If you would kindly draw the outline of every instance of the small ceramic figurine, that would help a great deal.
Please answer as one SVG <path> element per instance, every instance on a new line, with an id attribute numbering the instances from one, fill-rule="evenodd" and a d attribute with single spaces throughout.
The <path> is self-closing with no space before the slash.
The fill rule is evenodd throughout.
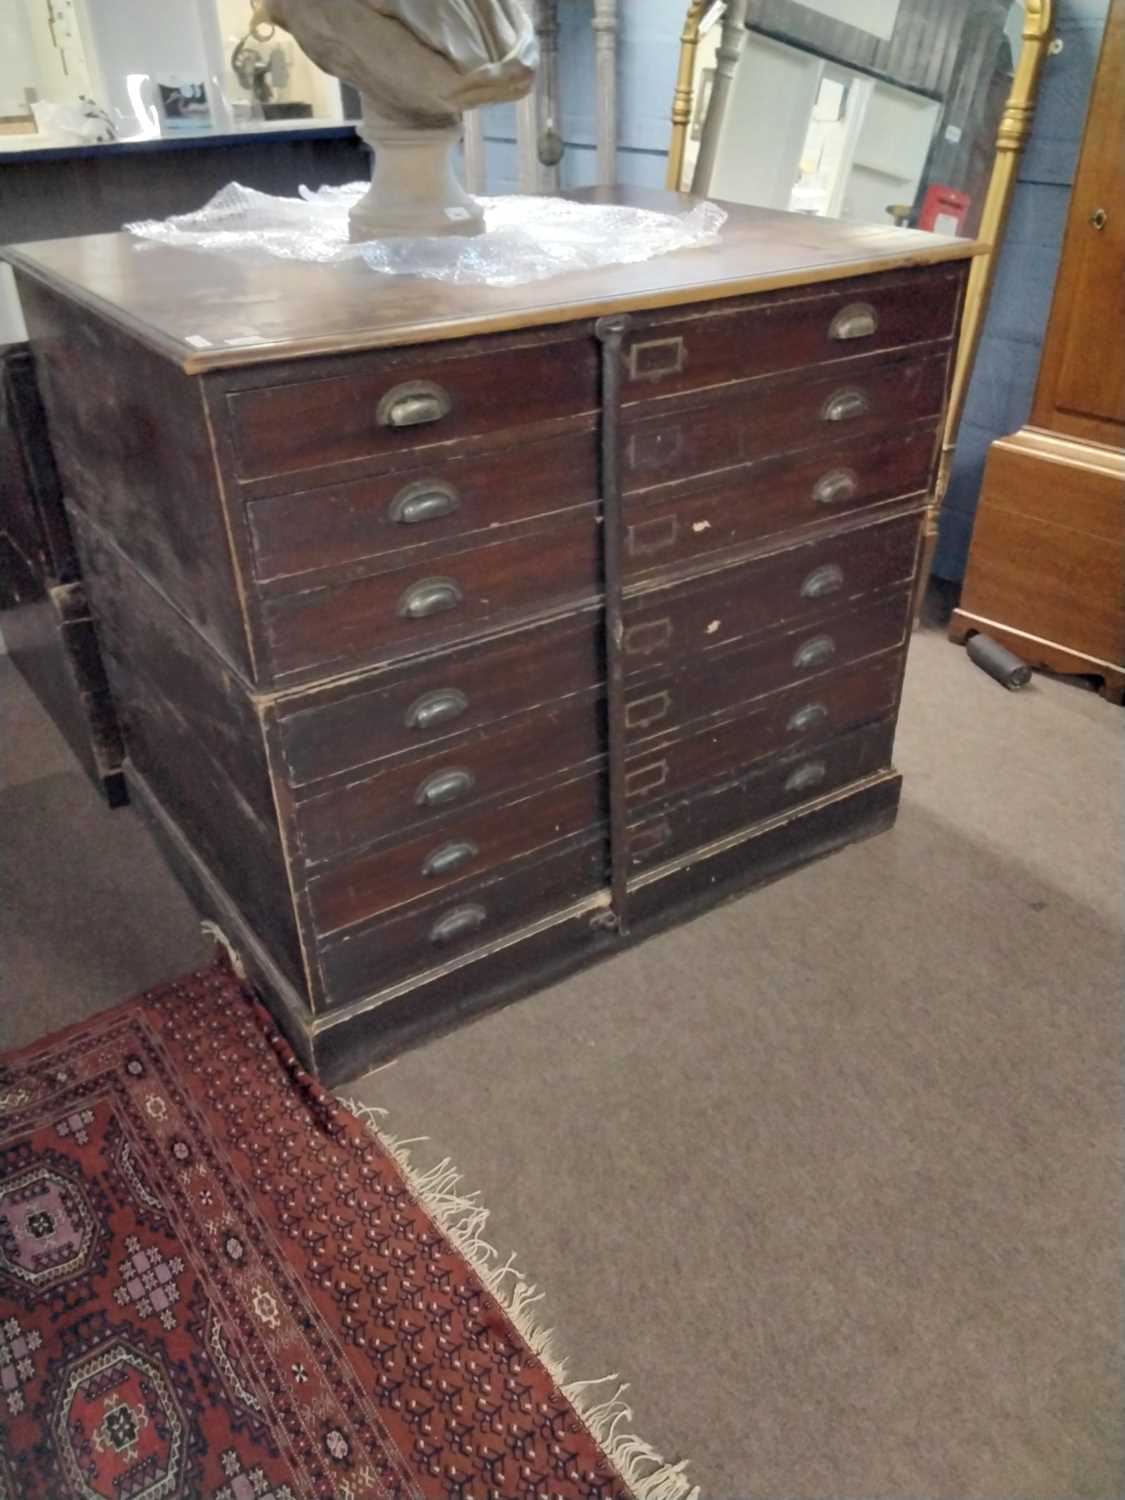
<path id="1" fill-rule="evenodd" d="M 286 29 L 319 67 L 357 87 L 364 105 L 359 133 L 374 148 L 375 168 L 371 189 L 350 212 L 353 241 L 391 236 L 442 234 L 473 235 L 483 228 L 483 211 L 456 181 L 450 155 L 460 136 L 462 113 L 466 108 L 523 97 L 533 85 L 538 57 L 533 25 L 519 0 L 257 0 L 253 26 L 276 24 Z"/>

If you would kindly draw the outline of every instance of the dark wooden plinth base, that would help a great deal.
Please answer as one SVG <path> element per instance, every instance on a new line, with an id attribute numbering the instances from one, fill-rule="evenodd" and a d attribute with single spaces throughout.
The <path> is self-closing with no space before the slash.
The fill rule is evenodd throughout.
<path id="1" fill-rule="evenodd" d="M 175 872 L 202 913 L 222 927 L 256 987 L 299 1055 L 329 1086 L 342 1083 L 428 1039 L 526 995 L 667 928 L 690 919 L 847 844 L 889 829 L 896 818 L 902 778 L 895 772 L 882 773 L 793 814 L 739 832 L 700 851 L 693 859 L 650 873 L 631 890 L 631 929 L 626 937 L 604 927 L 604 907 L 585 906 L 438 973 L 427 982 L 347 1010 L 314 1018 L 141 778 L 129 770 L 129 783 L 135 804 Z"/>

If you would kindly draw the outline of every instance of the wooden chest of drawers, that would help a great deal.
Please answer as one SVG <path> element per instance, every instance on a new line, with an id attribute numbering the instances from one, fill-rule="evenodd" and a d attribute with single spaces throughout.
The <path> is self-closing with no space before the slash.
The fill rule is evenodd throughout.
<path id="1" fill-rule="evenodd" d="M 893 820 L 900 782 L 890 763 L 922 512 L 931 482 L 970 245 L 905 231 L 867 229 L 733 208 L 720 247 L 504 290 L 382 279 L 360 267 L 258 266 L 100 236 L 13 251 L 68 501 L 128 746 L 130 785 L 181 876 L 229 935 L 303 1055 L 331 1080 Z"/>

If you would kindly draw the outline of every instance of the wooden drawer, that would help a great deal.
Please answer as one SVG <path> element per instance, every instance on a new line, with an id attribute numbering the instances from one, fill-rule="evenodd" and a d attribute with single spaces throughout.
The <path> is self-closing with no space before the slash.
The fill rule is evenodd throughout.
<path id="1" fill-rule="evenodd" d="M 282 698 L 276 708 L 276 741 L 284 780 L 296 788 L 332 776 L 352 778 L 357 769 L 401 752 L 432 752 L 445 745 L 453 754 L 461 736 L 520 712 L 595 686 L 604 678 L 601 610 L 587 609 L 567 618 L 512 631 L 485 644 L 473 643 L 443 653 L 367 674 L 355 680 Z"/>
<path id="2" fill-rule="evenodd" d="M 908 625 L 912 594 L 903 590 L 820 622 L 812 629 L 772 633 L 749 646 L 740 642 L 692 661 L 682 668 L 652 676 L 631 678 L 626 686 L 624 719 L 627 748 L 630 752 L 685 725 L 743 705 L 796 683 L 802 693 L 862 659 L 903 645 Z"/>
<path id="3" fill-rule="evenodd" d="M 517 537 L 331 586 L 326 585 L 263 601 L 263 622 L 275 674 L 279 677 L 340 672 L 347 667 L 422 651 L 518 620 L 593 599 L 601 588 L 600 530 L 593 505 L 568 513 L 573 518 L 550 528 L 520 529 Z"/>
<path id="4" fill-rule="evenodd" d="M 607 881 L 608 845 L 603 833 L 547 858 L 538 857 L 449 893 L 435 902 L 416 903 L 404 914 L 379 920 L 322 941 L 318 949 L 328 1007 L 338 1007 L 390 988 L 413 975 L 461 957 L 531 925 L 596 893 Z"/>
<path id="5" fill-rule="evenodd" d="M 627 673 L 684 661 L 694 653 L 786 623 L 808 626 L 843 608 L 848 601 L 911 579 L 914 571 L 920 516 L 914 513 L 805 543 L 676 583 L 637 593 L 625 598 L 623 651 Z M 697 669 L 707 671 L 703 660 Z"/>
<path id="6" fill-rule="evenodd" d="M 733 550 L 789 529 L 830 526 L 836 518 L 892 499 L 927 491 L 936 445 L 938 426 L 929 423 L 909 429 L 906 434 L 880 440 L 856 438 L 796 455 L 770 459 L 718 476 L 703 490 L 669 495 L 661 489 L 625 500 L 625 578 L 631 580 L 702 557 Z"/>
<path id="7" fill-rule="evenodd" d="M 928 418 L 936 422 L 943 408 L 948 352 L 944 350 L 926 357 L 885 362 L 847 361 L 837 367 L 723 388 L 721 397 L 705 404 L 676 402 L 670 409 L 656 402 L 636 408 L 637 417 L 624 426 L 622 472 L 625 491 L 643 489 L 826 443 L 900 431 L 905 424 Z"/>
<path id="8" fill-rule="evenodd" d="M 373 773 L 360 781 L 351 775 L 295 805 L 294 817 L 303 856 L 309 864 L 335 859 L 384 837 L 403 834 L 415 827 L 438 825 L 478 802 L 555 777 L 588 763 L 592 767 L 605 750 L 604 701 L 599 690 L 591 690 L 462 735 L 422 758 L 406 753 L 377 763 Z"/>
<path id="9" fill-rule="evenodd" d="M 757 822 L 769 819 L 889 767 L 895 726 L 888 720 L 851 731 L 792 755 L 781 756 L 751 774 L 688 798 L 655 815 L 636 820 L 629 827 L 629 867 L 636 871 L 658 865 Z"/>
<path id="10" fill-rule="evenodd" d="M 443 822 L 440 828 L 422 831 L 406 842 L 380 847 L 313 877 L 307 888 L 316 929 L 322 936 L 476 876 L 595 827 L 606 817 L 604 776 L 589 774 L 502 805 L 494 803 L 467 810 Z"/>
<path id="11" fill-rule="evenodd" d="M 493 529 L 597 499 L 597 438 L 592 428 L 583 432 L 402 470 L 390 474 L 329 487 L 249 501 L 247 511 L 255 575 L 260 582 L 336 568 L 382 556 L 400 565 L 411 555 L 424 555 L 466 535 L 479 540 Z"/>
<path id="12" fill-rule="evenodd" d="M 748 712 L 714 722 L 690 735 L 654 742 L 633 753 L 626 762 L 626 797 L 631 811 L 665 802 L 707 782 L 727 780 L 760 760 L 811 741 L 815 742 L 891 712 L 896 707 L 902 664 L 901 653 L 895 649 L 845 672 L 833 673 L 753 702 Z"/>
<path id="13" fill-rule="evenodd" d="M 826 289 L 787 291 L 713 305 L 705 312 L 670 311 L 636 315 L 624 346 L 624 391 L 626 401 L 641 401 L 654 394 L 698 389 L 736 379 L 808 367 L 861 354 L 948 339 L 954 332 L 964 268 L 941 268 L 848 280 Z"/>
<path id="14" fill-rule="evenodd" d="M 357 461 L 397 464 L 405 452 L 595 410 L 598 398 L 597 348 L 591 337 L 557 335 L 477 340 L 456 354 L 435 345 L 405 354 L 371 354 L 336 362 L 320 377 L 233 391 L 226 396 L 236 468 L 240 478 L 251 480 Z"/>

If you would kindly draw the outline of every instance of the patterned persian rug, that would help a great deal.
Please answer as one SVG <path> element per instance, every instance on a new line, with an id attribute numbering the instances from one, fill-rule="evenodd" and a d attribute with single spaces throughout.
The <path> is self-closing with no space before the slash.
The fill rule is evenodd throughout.
<path id="1" fill-rule="evenodd" d="M 621 1434 L 629 1409 L 597 1382 L 567 1388 L 527 1310 L 534 1291 L 479 1242 L 483 1210 L 458 1194 L 445 1162 L 424 1178 L 303 1070 L 267 1017 L 228 970 L 214 967 L 158 989 L 0 1061 L 0 1498 L 9 1500 L 493 1500 L 680 1500 L 690 1489 L 681 1465 L 665 1466 L 645 1444 Z"/>

